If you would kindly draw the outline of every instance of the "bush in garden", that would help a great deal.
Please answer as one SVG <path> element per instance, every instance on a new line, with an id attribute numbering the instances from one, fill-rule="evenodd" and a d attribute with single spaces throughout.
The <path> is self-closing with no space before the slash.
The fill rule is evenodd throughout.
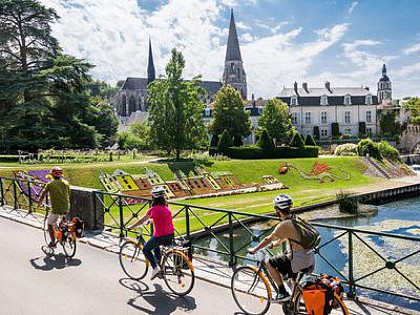
<path id="1" fill-rule="evenodd" d="M 259 139 L 258 138 L 257 146 L 264 150 L 269 151 L 273 150 L 274 148 L 274 144 L 271 138 L 266 129 L 263 129 L 261 132 Z"/>
<path id="2" fill-rule="evenodd" d="M 307 134 L 305 141 L 305 146 L 316 146 L 316 144 L 312 136 L 313 135 Z"/>
<path id="3" fill-rule="evenodd" d="M 378 145 L 379 151 L 382 156 L 389 159 L 393 161 L 400 161 L 400 156 L 398 150 L 391 145 L 388 141 L 382 140 Z"/>
<path id="4" fill-rule="evenodd" d="M 365 156 L 369 153 L 369 156 L 379 160 L 383 159 L 382 158 L 381 154 L 378 147 L 377 143 L 368 138 L 359 141 L 358 146 L 358 155 L 361 156 Z"/>
<path id="5" fill-rule="evenodd" d="M 227 153 L 229 148 L 229 147 L 233 146 L 233 140 L 231 136 L 227 130 L 225 129 L 221 135 L 219 139 L 219 141 L 217 147 L 219 153 Z"/>
<path id="6" fill-rule="evenodd" d="M 354 156 L 358 155 L 358 147 L 356 144 L 350 143 L 345 143 L 347 144 L 343 144 L 336 147 L 334 151 L 334 155 L 341 156 Z"/>
<path id="7" fill-rule="evenodd" d="M 293 135 L 292 139 L 290 143 L 290 147 L 303 148 L 305 146 L 299 133 L 297 132 L 296 131 Z"/>

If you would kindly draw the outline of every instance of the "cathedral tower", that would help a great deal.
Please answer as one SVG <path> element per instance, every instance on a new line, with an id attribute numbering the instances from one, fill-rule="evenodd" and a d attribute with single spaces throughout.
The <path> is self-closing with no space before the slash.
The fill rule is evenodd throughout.
<path id="1" fill-rule="evenodd" d="M 388 76 L 387 75 L 387 71 L 386 66 L 387 65 L 383 64 L 382 71 L 382 76 L 380 79 L 378 83 L 378 89 L 377 94 L 379 103 L 383 103 L 384 101 L 390 103 L 392 99 L 392 84 Z"/>
<path id="2" fill-rule="evenodd" d="M 233 8 L 231 11 L 229 33 L 226 53 L 225 62 L 225 66 L 223 76 L 223 83 L 230 85 L 240 92 L 243 99 L 247 100 L 247 89 L 246 74 L 243 66 L 237 34 L 236 29 L 233 13 Z"/>

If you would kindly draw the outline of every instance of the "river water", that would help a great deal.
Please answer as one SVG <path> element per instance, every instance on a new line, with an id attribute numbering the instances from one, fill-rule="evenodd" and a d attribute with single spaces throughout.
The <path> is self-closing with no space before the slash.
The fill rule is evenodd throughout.
<path id="1" fill-rule="evenodd" d="M 420 287 L 420 253 L 404 258 L 408 255 L 420 250 L 420 242 L 400 240 L 394 238 L 371 235 L 357 234 L 365 243 L 353 236 L 354 278 L 358 279 L 385 266 L 385 261 L 400 261 L 396 263 L 396 268 L 416 285 Z M 324 224 L 369 230 L 404 235 L 420 237 L 420 197 L 389 203 L 379 206 L 377 214 L 370 217 L 346 218 L 322 220 Z M 386 268 L 357 282 L 368 287 L 385 290 L 396 288 L 390 291 L 406 294 L 420 298 L 420 292 L 395 270 Z M 321 249 L 321 254 L 326 257 L 331 264 L 344 275 L 348 276 L 348 233 Z M 414 302 L 407 299 L 366 290 L 358 289 L 357 294 L 378 300 L 420 311 L 420 302 Z M 244 246 L 245 247 L 239 254 L 245 255 L 246 243 L 251 242 L 251 236 L 243 229 L 235 229 L 234 234 L 234 242 L 236 250 Z M 209 237 L 193 243 L 212 249 L 223 250 L 223 248 L 216 239 Z M 317 255 L 317 263 L 316 272 L 321 272 L 333 275 L 339 274 Z M 319 228 L 323 243 L 343 233 L 334 229 Z M 268 228 L 268 224 L 257 223 L 249 227 L 254 235 L 259 235 Z M 214 259 L 228 261 L 230 257 L 207 251 L 198 251 Z M 227 235 L 223 234 L 218 236 L 223 243 L 227 245 Z M 251 259 L 238 262 L 244 264 L 252 264 Z"/>

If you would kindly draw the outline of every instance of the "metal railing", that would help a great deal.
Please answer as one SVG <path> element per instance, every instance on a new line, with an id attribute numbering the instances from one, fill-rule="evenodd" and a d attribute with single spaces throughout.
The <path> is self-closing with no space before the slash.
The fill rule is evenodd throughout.
<path id="1" fill-rule="evenodd" d="M 415 265 L 419 266 L 420 256 L 420 237 L 395 234 L 316 223 L 312 224 L 320 229 L 326 229 L 334 231 L 335 235 L 321 244 L 316 250 L 317 257 L 338 274 L 348 286 L 348 296 L 356 296 L 358 288 L 382 293 L 404 298 L 414 301 L 420 302 L 420 291 L 417 269 L 412 274 L 406 270 L 408 260 L 415 260 Z M 190 205 L 178 202 L 170 202 L 177 237 L 191 241 L 193 248 L 226 256 L 230 266 L 237 264 L 240 259 L 250 260 L 243 251 L 271 233 L 272 228 L 262 229 L 257 236 L 248 225 L 260 221 L 277 220 L 275 216 L 255 214 L 244 212 Z M 150 204 L 150 199 L 136 196 L 94 191 L 93 195 L 94 203 L 94 216 L 105 230 L 115 233 L 121 238 L 128 236 L 127 226 L 133 223 L 146 212 Z M 21 190 L 25 186 L 18 183 L 20 180 L 0 177 L 0 205 L 7 205 L 13 209 L 18 209 L 27 206 L 29 211 L 33 202 L 28 194 L 30 190 Z M 398 277 L 404 281 L 409 289 L 405 292 L 401 292 L 399 285 L 380 288 L 374 285 L 367 285 L 369 279 L 375 282 L 374 277 L 382 273 L 386 273 L 385 277 L 392 277 L 396 283 Z M 327 246 L 334 246 L 333 252 L 337 252 L 337 246 L 341 247 L 345 258 L 345 267 L 339 267 L 331 258 L 331 252 Z M 374 245 L 374 237 L 383 243 L 398 242 L 397 247 L 400 253 L 394 252 L 390 254 Z M 204 246 L 197 243 L 205 236 L 211 236 L 215 246 Z M 364 258 L 369 256 L 373 263 L 366 269 Z M 26 181 L 27 185 L 35 184 Z M 237 236 L 239 230 L 242 236 Z"/>

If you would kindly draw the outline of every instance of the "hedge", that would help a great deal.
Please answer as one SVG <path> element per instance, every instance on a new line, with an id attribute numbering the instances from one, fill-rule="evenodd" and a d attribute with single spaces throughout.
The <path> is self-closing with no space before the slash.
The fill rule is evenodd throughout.
<path id="1" fill-rule="evenodd" d="M 294 148 L 287 146 L 281 146 L 269 151 L 267 150 L 263 150 L 257 146 L 253 145 L 252 146 L 230 147 L 225 154 L 226 155 L 231 158 L 242 159 L 255 159 L 278 158 L 287 158 L 310 157 L 318 157 L 318 146 L 307 146 L 303 148 Z M 211 147 L 209 150 L 209 155 L 215 155 L 220 152 L 218 152 L 217 148 Z"/>

